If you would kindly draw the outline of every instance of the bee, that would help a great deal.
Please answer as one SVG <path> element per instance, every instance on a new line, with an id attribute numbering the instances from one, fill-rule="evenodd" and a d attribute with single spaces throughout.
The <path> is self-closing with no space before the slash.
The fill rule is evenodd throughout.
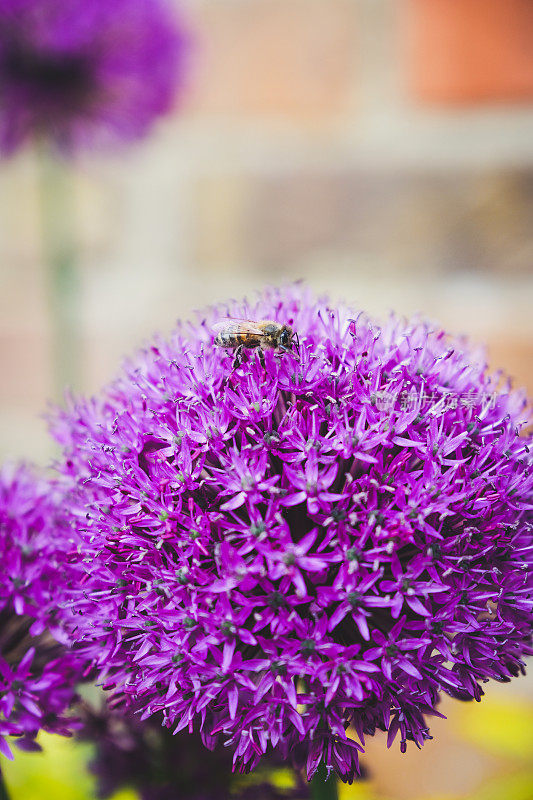
<path id="1" fill-rule="evenodd" d="M 295 344 L 299 350 L 299 341 L 297 335 L 290 326 L 271 320 L 254 321 L 245 319 L 236 319 L 228 318 L 217 322 L 212 329 L 217 332 L 214 342 L 216 346 L 234 351 L 235 355 L 234 362 L 234 368 L 241 362 L 243 349 L 257 349 L 260 359 L 264 364 L 264 350 L 275 349 L 287 353 Z"/>

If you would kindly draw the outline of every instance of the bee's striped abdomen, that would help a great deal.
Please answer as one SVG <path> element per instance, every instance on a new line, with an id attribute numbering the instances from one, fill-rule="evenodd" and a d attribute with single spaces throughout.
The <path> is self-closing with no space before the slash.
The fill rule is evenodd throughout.
<path id="1" fill-rule="evenodd" d="M 259 346 L 260 342 L 260 338 L 245 331 L 233 330 L 226 330 L 218 333 L 215 339 L 215 345 L 226 349 L 235 349 L 238 347 L 242 346 L 246 348 L 254 348 Z"/>
<path id="2" fill-rule="evenodd" d="M 231 347 L 231 342 L 233 338 L 233 334 L 223 331 L 218 333 L 215 339 L 215 345 L 222 347 Z"/>

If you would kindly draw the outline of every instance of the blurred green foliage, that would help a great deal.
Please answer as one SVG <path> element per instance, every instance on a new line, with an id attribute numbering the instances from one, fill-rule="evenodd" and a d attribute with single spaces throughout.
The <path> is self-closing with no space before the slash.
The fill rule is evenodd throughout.
<path id="1" fill-rule="evenodd" d="M 95 780 L 87 769 L 92 753 L 92 745 L 69 738 L 40 733 L 38 740 L 44 750 L 39 753 L 25 753 L 13 746 L 15 757 L 14 761 L 2 761 L 2 768 L 7 788 L 11 800 L 95 800 Z M 129 789 L 124 789 L 114 795 L 112 800 L 137 800 L 137 793 Z"/>
<path id="2" fill-rule="evenodd" d="M 38 738 L 39 743 L 43 748 L 43 752 L 33 753 L 22 752 L 12 745 L 15 759 L 8 762 L 3 759 L 2 766 L 5 781 L 11 800 L 92 800 L 95 796 L 95 782 L 85 766 L 90 759 L 92 750 L 91 745 L 78 742 L 70 738 L 41 733 Z"/>

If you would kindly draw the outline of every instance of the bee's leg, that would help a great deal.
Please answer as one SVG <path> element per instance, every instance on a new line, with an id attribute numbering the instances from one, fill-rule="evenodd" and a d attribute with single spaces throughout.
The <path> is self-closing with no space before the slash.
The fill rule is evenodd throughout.
<path id="1" fill-rule="evenodd" d="M 300 350 L 299 345 L 299 341 L 296 348 L 292 348 L 291 351 L 293 355 L 299 363 L 301 363 Z"/>
<path id="2" fill-rule="evenodd" d="M 260 346 L 258 349 L 258 356 L 262 367 L 265 368 L 265 361 L 264 352 L 262 348 Z"/>
<path id="3" fill-rule="evenodd" d="M 243 345 L 240 345 L 235 349 L 234 354 L 233 369 L 236 369 L 242 362 L 242 355 Z"/>
<path id="4" fill-rule="evenodd" d="M 298 356 L 299 359 L 300 355 L 300 346 L 299 337 L 298 333 L 295 333 L 294 336 L 295 343 L 296 345 L 296 349 Z"/>

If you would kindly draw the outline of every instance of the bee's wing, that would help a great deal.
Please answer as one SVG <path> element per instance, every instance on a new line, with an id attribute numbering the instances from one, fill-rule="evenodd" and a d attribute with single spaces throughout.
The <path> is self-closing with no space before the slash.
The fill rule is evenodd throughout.
<path id="1" fill-rule="evenodd" d="M 232 318 L 223 318 L 214 323 L 211 327 L 214 332 L 218 333 L 224 331 L 230 333 L 240 333 L 254 335 L 262 335 L 263 332 L 256 321 L 246 319 Z"/>

